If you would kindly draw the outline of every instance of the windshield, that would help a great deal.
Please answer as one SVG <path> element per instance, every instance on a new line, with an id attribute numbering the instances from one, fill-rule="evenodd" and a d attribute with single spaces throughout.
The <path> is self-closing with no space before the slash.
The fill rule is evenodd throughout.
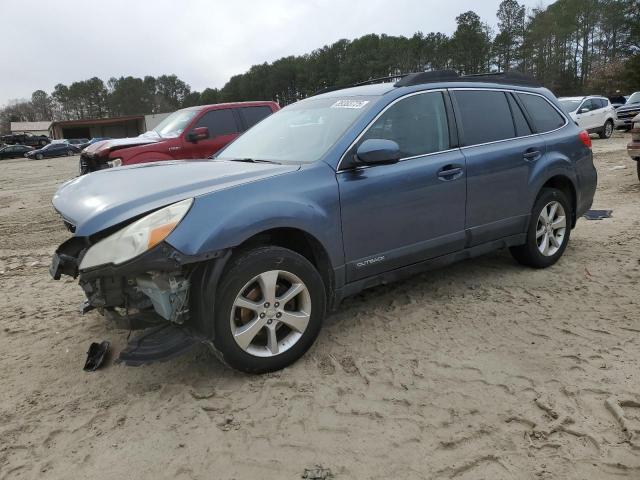
<path id="1" fill-rule="evenodd" d="M 627 103 L 631 104 L 632 103 L 640 103 L 640 92 L 636 92 L 630 96 L 627 102 Z"/>
<path id="2" fill-rule="evenodd" d="M 377 97 L 364 96 L 342 98 L 313 98 L 295 103 L 266 118 L 242 135 L 215 157 L 221 159 L 249 159 L 267 161 L 298 163 L 310 163 L 318 160 L 331 148 L 360 115 L 369 109 Z"/>
<path id="3" fill-rule="evenodd" d="M 157 126 L 152 131 L 161 137 L 170 138 L 178 137 L 184 130 L 198 112 L 197 110 L 181 110 L 173 113 L 166 118 Z"/>
<path id="4" fill-rule="evenodd" d="M 561 99 L 559 101 L 564 110 L 568 113 L 576 110 L 582 101 L 582 99 L 577 100 Z"/>

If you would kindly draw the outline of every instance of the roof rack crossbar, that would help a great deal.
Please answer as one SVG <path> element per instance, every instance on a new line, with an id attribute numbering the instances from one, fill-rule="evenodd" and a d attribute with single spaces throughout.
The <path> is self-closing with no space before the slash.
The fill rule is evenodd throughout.
<path id="1" fill-rule="evenodd" d="M 497 72 L 473 74 L 462 75 L 462 76 L 451 70 L 444 70 L 440 71 L 420 72 L 408 75 L 394 85 L 397 87 L 417 85 L 426 83 L 443 82 L 458 82 L 471 81 L 480 82 L 503 83 L 526 86 L 540 87 L 542 86 L 534 77 L 517 71 Z"/>

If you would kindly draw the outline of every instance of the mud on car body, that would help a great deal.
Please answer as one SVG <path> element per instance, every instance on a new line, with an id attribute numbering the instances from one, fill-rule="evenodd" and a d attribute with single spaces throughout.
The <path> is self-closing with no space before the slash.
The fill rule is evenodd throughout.
<path id="1" fill-rule="evenodd" d="M 398 82 L 367 85 L 327 92 L 290 105 L 253 127 L 210 160 L 161 162 L 107 169 L 71 180 L 60 188 L 52 202 L 74 236 L 58 248 L 51 265 L 51 276 L 69 275 L 78 277 L 88 299 L 83 310 L 95 308 L 125 328 L 147 328 L 123 354 L 134 363 L 174 355 L 197 341 L 207 343 L 224 363 L 246 372 L 266 372 L 286 367 L 306 352 L 316 338 L 326 312 L 347 295 L 432 268 L 508 246 L 519 263 L 539 268 L 551 266 L 562 256 L 577 219 L 590 207 L 597 183 L 588 134 L 566 118 L 553 94 L 528 79 L 514 74 L 480 77 L 460 77 L 449 72 L 411 74 Z M 492 122 L 483 121 L 488 109 L 492 110 Z"/>

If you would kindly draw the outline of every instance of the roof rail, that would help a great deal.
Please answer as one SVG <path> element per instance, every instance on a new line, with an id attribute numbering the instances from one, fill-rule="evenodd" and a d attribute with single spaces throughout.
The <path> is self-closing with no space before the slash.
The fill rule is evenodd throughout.
<path id="1" fill-rule="evenodd" d="M 345 86 L 332 86 L 321 89 L 314 93 L 313 96 L 338 90 L 384 82 L 394 80 L 400 78 L 393 86 L 397 87 L 411 86 L 429 83 L 444 82 L 475 82 L 498 83 L 535 87 L 542 87 L 542 84 L 532 76 L 517 71 L 497 72 L 477 74 L 459 75 L 455 70 L 438 70 L 434 71 L 419 72 L 406 74 L 400 74 L 377 78 Z"/>
<path id="2" fill-rule="evenodd" d="M 344 86 L 334 86 L 326 87 L 315 92 L 312 96 L 330 92 L 332 91 L 355 87 L 390 81 L 405 77 L 405 76 L 409 74 L 398 74 L 394 75 L 376 78 L 352 84 Z"/>
<path id="3" fill-rule="evenodd" d="M 467 81 L 474 82 L 503 83 L 526 86 L 541 87 L 541 83 L 531 76 L 517 71 L 498 72 L 477 74 L 459 75 L 454 71 L 450 70 L 420 72 L 407 75 L 394 85 L 398 87 L 417 85 L 426 83 L 443 82 L 463 82 Z"/>

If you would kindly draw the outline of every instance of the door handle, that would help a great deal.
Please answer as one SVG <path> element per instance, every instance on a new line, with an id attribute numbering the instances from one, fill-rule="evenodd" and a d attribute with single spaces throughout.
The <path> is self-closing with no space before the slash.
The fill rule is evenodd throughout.
<path id="1" fill-rule="evenodd" d="M 460 177 L 463 173 L 463 168 L 451 165 L 447 165 L 440 170 L 437 175 L 440 180 L 447 181 L 453 180 Z"/>
<path id="2" fill-rule="evenodd" d="M 540 158 L 541 156 L 541 152 L 537 150 L 528 150 L 523 153 L 523 158 L 527 161 L 534 161 Z"/>

